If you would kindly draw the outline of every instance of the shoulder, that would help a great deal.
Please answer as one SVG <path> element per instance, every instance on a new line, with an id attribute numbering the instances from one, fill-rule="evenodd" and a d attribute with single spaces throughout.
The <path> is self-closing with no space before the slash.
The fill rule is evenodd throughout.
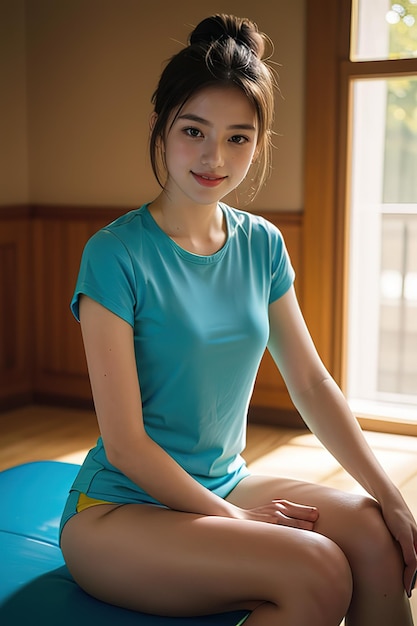
<path id="1" fill-rule="evenodd" d="M 273 223 L 266 218 L 260 215 L 239 209 L 233 208 L 226 204 L 222 203 L 222 208 L 227 216 L 229 226 L 231 233 L 239 233 L 243 234 L 247 237 L 258 241 L 283 242 L 282 232 Z"/>
<path id="2" fill-rule="evenodd" d="M 138 209 L 131 210 L 100 229 L 92 236 L 92 240 L 96 239 L 106 241 L 110 241 L 113 239 L 117 239 L 128 244 L 129 240 L 134 239 L 143 227 L 146 205 L 144 205 Z"/>
<path id="3" fill-rule="evenodd" d="M 86 245 L 84 250 L 84 254 L 105 255 L 107 254 L 119 256 L 130 255 L 130 251 L 134 245 L 138 240 L 140 233 L 143 228 L 143 220 L 144 206 L 139 209 L 132 210 L 103 227 L 91 236 Z"/>
<path id="4" fill-rule="evenodd" d="M 135 235 L 140 229 L 140 208 L 124 215 L 95 233 L 87 242 L 84 248 L 75 290 L 71 304 L 72 311 L 77 319 L 79 319 L 78 303 L 80 294 L 84 294 L 95 300 L 132 325 L 132 312 L 136 302 L 137 292 L 137 265 L 135 265 Z"/>

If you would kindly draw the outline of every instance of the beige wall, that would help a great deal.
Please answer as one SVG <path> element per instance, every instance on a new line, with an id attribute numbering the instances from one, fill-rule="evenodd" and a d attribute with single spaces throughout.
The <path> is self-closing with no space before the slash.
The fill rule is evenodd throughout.
<path id="1" fill-rule="evenodd" d="M 7 4 L 16 5 L 16 27 L 9 48 L 13 52 L 17 69 L 12 99 L 8 105 L 14 116 L 13 128 L 19 148 L 13 159 L 22 161 L 10 186 L 25 190 L 21 182 L 26 176 L 25 153 L 21 132 L 25 127 L 22 111 L 25 103 L 23 42 L 24 18 L 22 7 L 26 7 L 29 180 L 29 198 L 32 203 L 54 203 L 87 205 L 134 206 L 152 198 L 158 189 L 147 164 L 147 145 L 150 98 L 165 60 L 177 51 L 194 25 L 206 15 L 216 12 L 227 12 L 250 16 L 275 42 L 275 59 L 279 64 L 280 83 L 283 98 L 277 98 L 276 132 L 273 176 L 252 206 L 254 210 L 302 210 L 303 178 L 303 150 L 304 34 L 305 0 L 280 0 L 270 1 L 228 0 L 207 2 L 158 0 L 45 0 L 6 0 Z M 26 194 L 16 191 L 13 199 L 24 201 Z M 2 153 L 0 163 L 7 158 Z"/>
<path id="2" fill-rule="evenodd" d="M 25 18 L 24 0 L 0 0 L 0 205 L 24 204 L 28 203 L 28 166 L 27 143 L 27 109 L 26 105 Z"/>

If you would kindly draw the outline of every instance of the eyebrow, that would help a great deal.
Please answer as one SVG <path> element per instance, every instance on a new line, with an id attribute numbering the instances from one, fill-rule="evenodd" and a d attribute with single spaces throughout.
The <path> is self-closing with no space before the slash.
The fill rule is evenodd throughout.
<path id="1" fill-rule="evenodd" d="M 179 115 L 177 119 L 182 119 L 191 121 L 205 125 L 211 127 L 214 125 L 207 120 L 191 113 L 187 114 L 188 113 Z M 243 130 L 256 131 L 256 127 L 252 124 L 243 123 L 239 124 L 232 124 L 227 127 L 228 130 Z"/>

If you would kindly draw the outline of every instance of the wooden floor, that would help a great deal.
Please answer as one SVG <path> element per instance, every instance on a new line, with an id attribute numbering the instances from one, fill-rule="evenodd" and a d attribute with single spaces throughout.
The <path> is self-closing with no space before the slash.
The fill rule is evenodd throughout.
<path id="1" fill-rule="evenodd" d="M 98 432 L 94 414 L 90 411 L 37 406 L 29 406 L 0 414 L 0 470 L 25 462 L 47 459 L 81 463 L 90 447 L 94 445 Z M 245 457 L 252 471 L 259 473 L 286 476 L 320 483 L 352 492 L 358 492 L 362 490 L 349 475 L 341 469 L 333 458 L 309 432 L 297 429 L 280 428 L 251 424 L 248 429 L 248 441 Z M 417 437 L 367 432 L 365 435 L 376 455 L 394 482 L 401 490 L 413 513 L 417 518 Z M 414 619 L 417 625 L 417 589 L 412 600 Z"/>

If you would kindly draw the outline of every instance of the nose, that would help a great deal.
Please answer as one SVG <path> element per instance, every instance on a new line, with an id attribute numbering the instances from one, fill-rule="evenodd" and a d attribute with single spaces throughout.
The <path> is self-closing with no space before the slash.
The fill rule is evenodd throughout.
<path id="1" fill-rule="evenodd" d="M 203 147 L 201 158 L 202 164 L 212 169 L 218 168 L 224 166 L 224 160 L 223 151 L 220 142 L 214 140 L 204 142 Z"/>

